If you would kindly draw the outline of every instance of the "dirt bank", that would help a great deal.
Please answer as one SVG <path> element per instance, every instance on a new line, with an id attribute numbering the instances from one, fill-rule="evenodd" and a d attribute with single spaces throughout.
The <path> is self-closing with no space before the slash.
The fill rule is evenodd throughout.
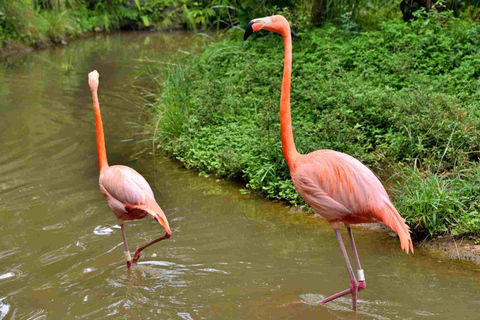
<path id="1" fill-rule="evenodd" d="M 480 244 L 476 244 L 475 241 L 463 238 L 464 239 L 456 239 L 452 237 L 445 236 L 445 237 L 438 238 L 431 240 L 427 240 L 422 243 L 418 244 L 419 246 L 435 253 L 437 253 L 441 256 L 452 259 L 457 259 L 467 261 L 472 261 L 475 263 L 480 264 Z"/>
<path id="2" fill-rule="evenodd" d="M 414 249 L 419 247 L 427 250 L 440 257 L 458 260 L 470 261 L 480 265 L 480 242 L 465 238 L 456 238 L 446 235 L 444 236 L 439 236 L 435 238 L 427 238 L 421 241 L 414 242 Z M 376 230 L 389 233 L 393 237 L 399 237 L 393 231 L 384 225 L 379 223 L 374 223 L 372 224 L 359 224 L 357 226 L 371 230 Z M 319 214 L 312 214 L 312 217 L 316 217 L 323 219 Z"/>

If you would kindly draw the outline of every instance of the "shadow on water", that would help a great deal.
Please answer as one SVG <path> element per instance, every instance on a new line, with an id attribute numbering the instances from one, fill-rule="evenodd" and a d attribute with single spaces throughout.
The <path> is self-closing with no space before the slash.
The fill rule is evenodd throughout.
<path id="1" fill-rule="evenodd" d="M 360 293 L 359 314 L 352 314 L 349 296 L 321 307 L 315 304 L 324 297 L 348 287 L 348 280 L 333 232 L 325 222 L 305 215 L 283 204 L 270 202 L 251 194 L 242 194 L 238 184 L 213 178 L 202 178 L 170 160 L 158 159 L 154 164 L 150 155 L 135 156 L 151 145 L 137 142 L 142 138 L 131 124 L 139 121 L 140 105 L 137 89 L 132 88 L 135 74 L 143 64 L 136 59 L 170 62 L 188 51 L 202 48 L 205 39 L 182 33 L 156 34 L 131 33 L 97 37 L 74 42 L 66 47 L 35 53 L 0 65 L 0 151 L 0 289 L 0 319 L 305 319 L 476 319 L 480 311 L 480 266 L 461 262 L 440 260 L 419 249 L 410 257 L 401 252 L 398 240 L 384 232 L 356 229 L 357 241 L 368 284 L 367 289 Z M 120 230 L 99 191 L 93 116 L 86 74 L 96 68 L 101 74 L 99 93 L 105 127 L 109 163 L 133 166 L 149 181 L 172 226 L 173 237 L 146 250 L 138 266 L 127 272 L 123 258 Z M 163 232 L 151 218 L 127 224 L 126 232 L 132 247 L 142 244 Z"/>

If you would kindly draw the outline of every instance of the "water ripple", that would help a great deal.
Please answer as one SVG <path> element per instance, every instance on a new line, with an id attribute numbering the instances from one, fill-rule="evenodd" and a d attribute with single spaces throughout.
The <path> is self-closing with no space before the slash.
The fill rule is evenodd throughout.
<path id="1" fill-rule="evenodd" d="M 5 296 L 4 298 L 0 298 L 0 320 L 6 318 L 7 315 L 10 310 L 10 305 L 3 301 L 7 298 Z M 12 318 L 13 320 L 13 317 Z"/>
<path id="2" fill-rule="evenodd" d="M 189 313 L 184 312 L 180 312 L 176 314 L 182 319 L 187 320 L 193 320 L 193 319 Z"/>
<path id="3" fill-rule="evenodd" d="M 70 244 L 46 253 L 40 256 L 40 261 L 42 265 L 46 266 L 57 262 L 65 259 L 69 257 L 73 256 L 77 254 L 77 252 L 67 252 L 74 248 Z"/>
<path id="4" fill-rule="evenodd" d="M 7 279 L 15 276 L 15 273 L 11 272 L 8 272 L 4 274 L 0 274 L 0 280 Z"/>
<path id="5" fill-rule="evenodd" d="M 97 235 L 109 235 L 115 231 L 111 228 L 109 227 L 105 227 L 98 225 L 100 226 L 95 227 L 93 233 Z"/>
<path id="6" fill-rule="evenodd" d="M 142 261 L 137 263 L 139 264 L 137 265 L 149 265 L 158 266 L 171 267 L 173 266 L 182 268 L 186 267 L 184 265 L 173 263 L 175 262 L 163 261 Z"/>
<path id="7" fill-rule="evenodd" d="M 6 258 L 19 252 L 18 247 L 13 248 L 9 249 L 8 249 L 4 251 L 0 252 L 0 259 Z"/>
<path id="8" fill-rule="evenodd" d="M 231 273 L 223 270 L 219 270 L 214 268 L 202 268 L 204 269 L 199 269 L 197 270 L 202 271 L 210 273 L 216 273 L 225 274 L 229 274 Z"/>
<path id="9" fill-rule="evenodd" d="M 37 309 L 35 310 L 34 310 L 22 317 L 22 319 L 31 320 L 40 320 L 47 319 L 47 317 L 45 313 L 45 310 L 41 309 Z"/>

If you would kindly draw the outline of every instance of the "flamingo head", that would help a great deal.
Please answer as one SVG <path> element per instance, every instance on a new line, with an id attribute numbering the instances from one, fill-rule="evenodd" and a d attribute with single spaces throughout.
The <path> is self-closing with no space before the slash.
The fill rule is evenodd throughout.
<path id="1" fill-rule="evenodd" d="M 95 70 L 88 74 L 88 81 L 90 89 L 93 92 L 97 91 L 99 84 L 99 73 Z"/>
<path id="2" fill-rule="evenodd" d="M 269 31 L 278 33 L 285 37 L 291 33 L 290 28 L 289 22 L 281 15 L 276 15 L 260 18 L 255 19 L 250 21 L 244 35 L 244 41 L 247 40 L 250 35 L 254 32 L 264 29 Z"/>

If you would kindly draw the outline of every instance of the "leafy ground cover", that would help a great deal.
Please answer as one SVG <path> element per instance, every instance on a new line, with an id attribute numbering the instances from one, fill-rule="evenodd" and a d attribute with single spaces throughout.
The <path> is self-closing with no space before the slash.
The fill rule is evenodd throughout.
<path id="1" fill-rule="evenodd" d="M 372 169 L 383 181 L 398 208 L 417 237 L 433 236 L 445 233 L 477 239 L 480 234 L 480 168 L 479 161 L 480 139 L 480 89 L 480 25 L 453 18 L 449 13 L 432 13 L 408 24 L 398 20 L 383 21 L 376 30 L 359 32 L 340 26 L 327 25 L 322 28 L 302 29 L 302 23 L 290 17 L 301 35 L 293 42 L 292 113 L 295 141 L 300 152 L 305 153 L 319 149 L 334 149 L 354 156 Z M 240 33 L 233 31 L 228 39 L 212 44 L 201 54 L 186 58 L 183 63 L 171 68 L 159 85 L 157 100 L 152 106 L 156 114 L 152 129 L 157 147 L 183 162 L 187 166 L 203 173 L 244 180 L 249 188 L 276 200 L 284 200 L 296 205 L 304 204 L 294 189 L 281 150 L 278 109 L 283 61 L 283 45 L 279 35 L 263 33 L 244 43 Z"/>

